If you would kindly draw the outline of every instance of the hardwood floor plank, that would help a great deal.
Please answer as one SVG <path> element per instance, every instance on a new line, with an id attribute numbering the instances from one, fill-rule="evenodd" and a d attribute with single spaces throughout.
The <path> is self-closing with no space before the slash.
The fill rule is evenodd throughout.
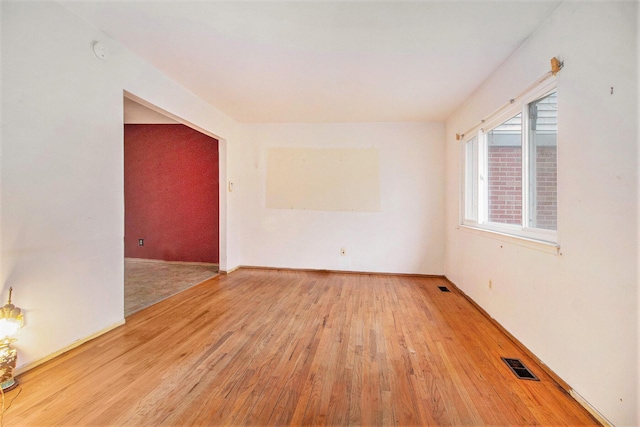
<path id="1" fill-rule="evenodd" d="M 516 345 L 458 292 L 441 293 L 437 287 L 448 283 L 440 278 L 284 270 L 241 269 L 228 276 L 219 276 L 127 318 L 126 324 L 26 373 L 19 378 L 22 391 L 4 417 L 5 425 L 36 426 L 100 426 L 310 425 L 355 426 L 392 425 L 598 425 L 596 421 L 566 393 Z M 539 382 L 518 380 L 499 357 L 519 357 L 540 378 Z M 18 394 L 16 390 L 7 393 L 8 401 Z"/>

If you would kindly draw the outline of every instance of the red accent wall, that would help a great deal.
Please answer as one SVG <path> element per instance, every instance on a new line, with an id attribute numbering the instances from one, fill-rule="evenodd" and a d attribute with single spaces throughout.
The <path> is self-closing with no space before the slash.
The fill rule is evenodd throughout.
<path id="1" fill-rule="evenodd" d="M 173 124 L 126 124 L 124 131 L 125 214 L 125 257 L 174 261 L 219 263 L 219 186 L 218 141 L 186 126 Z M 138 239 L 144 239 L 144 246 L 139 246 Z"/>

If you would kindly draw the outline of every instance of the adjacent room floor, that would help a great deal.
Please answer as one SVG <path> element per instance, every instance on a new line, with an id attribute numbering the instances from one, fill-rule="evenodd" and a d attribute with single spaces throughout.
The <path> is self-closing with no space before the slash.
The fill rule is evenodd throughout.
<path id="1" fill-rule="evenodd" d="M 174 263 L 151 260 L 125 259 L 125 317 L 178 293 L 190 287 L 209 279 L 218 273 L 218 267 L 214 265 L 202 264 Z"/>

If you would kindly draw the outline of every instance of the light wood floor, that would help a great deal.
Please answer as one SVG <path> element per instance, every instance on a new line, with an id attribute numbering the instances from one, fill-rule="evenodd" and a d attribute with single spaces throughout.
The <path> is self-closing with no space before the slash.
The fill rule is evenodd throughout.
<path id="1" fill-rule="evenodd" d="M 593 419 L 459 293 L 441 293 L 436 286 L 448 284 L 442 279 L 356 274 L 262 270 L 239 270 L 229 275 L 217 277 L 130 316 L 125 325 L 20 376 L 21 392 L 4 416 L 4 426 L 89 425 L 162 426 L 203 425 L 509 425 L 597 425 Z M 499 356 L 521 358 L 542 381 L 517 380 Z M 19 393 L 15 390 L 6 394 L 7 404 Z"/>

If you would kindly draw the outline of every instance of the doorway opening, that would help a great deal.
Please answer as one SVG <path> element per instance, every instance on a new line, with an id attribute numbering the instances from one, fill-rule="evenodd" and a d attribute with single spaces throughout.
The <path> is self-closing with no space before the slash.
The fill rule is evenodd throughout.
<path id="1" fill-rule="evenodd" d="M 124 299 L 125 317 L 212 277 L 217 274 L 219 266 L 219 165 L 218 140 L 161 114 L 125 97 L 124 110 L 124 172 L 125 222 L 124 254 L 125 258 Z"/>

